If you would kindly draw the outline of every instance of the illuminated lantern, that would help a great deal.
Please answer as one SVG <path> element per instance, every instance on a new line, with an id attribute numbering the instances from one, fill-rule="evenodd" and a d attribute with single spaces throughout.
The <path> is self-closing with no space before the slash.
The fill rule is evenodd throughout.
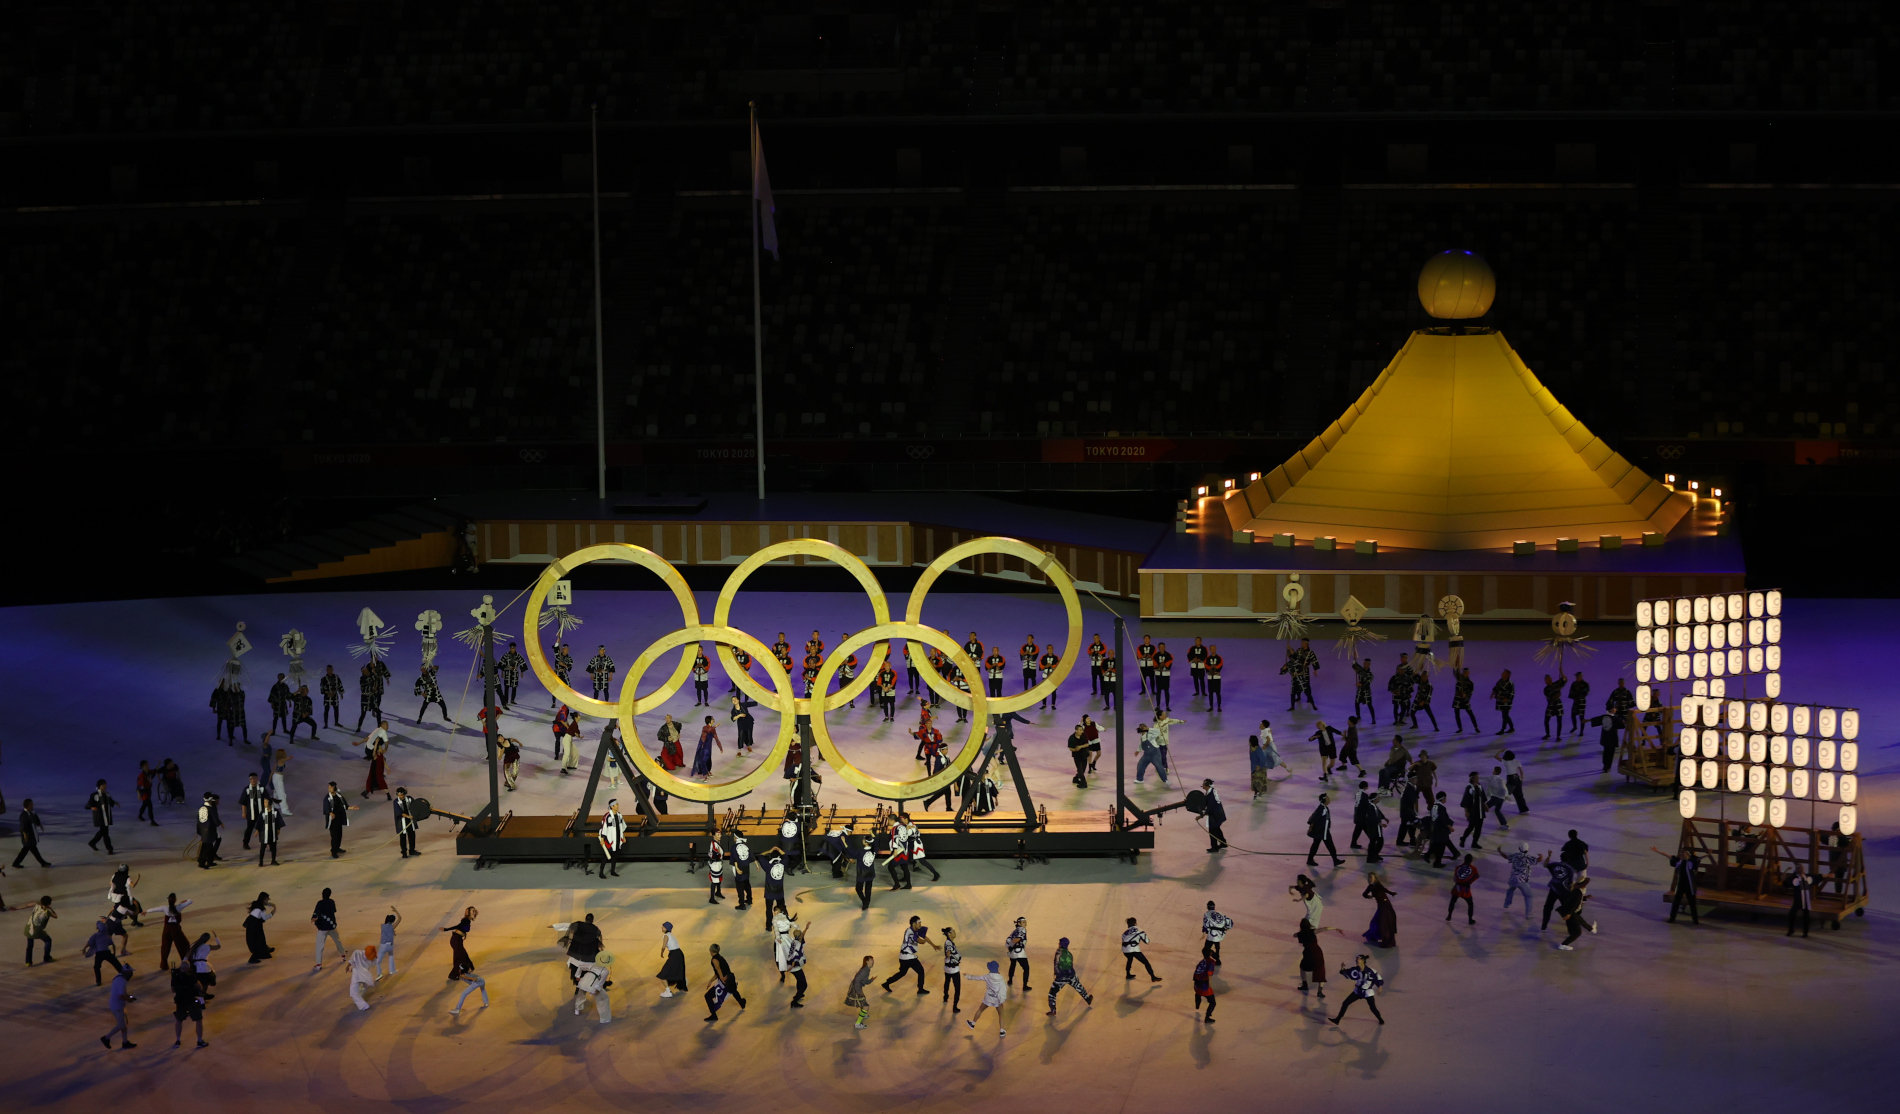
<path id="1" fill-rule="evenodd" d="M 1770 720 L 1774 733 L 1785 733 L 1788 728 L 1788 713 L 1787 706 L 1778 704 L 1770 708 Z"/>
<path id="2" fill-rule="evenodd" d="M 1731 674 L 1739 674 L 1743 672 L 1745 661 L 1744 654 L 1741 649 L 1730 649 L 1727 653 L 1727 671 Z"/>
<path id="3" fill-rule="evenodd" d="M 1786 805 L 1783 799 L 1776 797 L 1770 800 L 1768 808 L 1768 821 L 1771 826 L 1778 828 L 1786 826 Z"/>
<path id="4" fill-rule="evenodd" d="M 1786 795 L 1787 789 L 1787 771 L 1779 766 L 1770 769 L 1768 781 L 1769 792 L 1772 797 L 1781 797 Z"/>
<path id="5" fill-rule="evenodd" d="M 1684 599 L 1676 600 L 1676 625 L 1681 626 L 1685 624 L 1691 619 L 1695 617 L 1695 601 Z"/>
<path id="6" fill-rule="evenodd" d="M 1757 732 L 1763 731 L 1767 728 L 1768 717 L 1766 705 L 1757 702 L 1749 705 L 1749 725 L 1750 729 Z"/>
<path id="7" fill-rule="evenodd" d="M 1810 744 L 1806 738 L 1797 737 L 1791 741 L 1790 754 L 1790 764 L 1797 766 L 1808 766 L 1810 756 Z"/>
<path id="8" fill-rule="evenodd" d="M 1679 765 L 1679 782 L 1685 786 L 1693 786 L 1697 783 L 1699 770 L 1697 762 L 1693 759 L 1683 759 Z"/>
<path id="9" fill-rule="evenodd" d="M 1746 769 L 1740 762 L 1730 764 L 1727 768 L 1727 776 L 1726 780 L 1728 789 L 1731 793 L 1742 793 L 1746 786 Z"/>
<path id="10" fill-rule="evenodd" d="M 1830 737 L 1835 734 L 1837 726 L 1837 711 L 1832 708 L 1821 708 L 1818 713 L 1818 733 L 1823 736 Z"/>
<path id="11" fill-rule="evenodd" d="M 1796 769 L 1790 772 L 1790 796 L 1804 799 L 1809 795 L 1810 781 L 1810 776 L 1807 770 Z"/>
<path id="12" fill-rule="evenodd" d="M 1637 634 L 1637 651 L 1639 655 L 1647 655 L 1652 652 L 1653 642 L 1652 632 L 1646 629 L 1640 629 Z"/>
<path id="13" fill-rule="evenodd" d="M 1647 628 L 1651 626 L 1652 605 L 1646 601 L 1637 603 L 1636 614 L 1636 623 L 1639 628 Z M 1647 631 L 1642 631 L 1639 637 L 1648 638 Z"/>
<path id="14" fill-rule="evenodd" d="M 1754 644 L 1760 644 L 1764 642 L 1764 624 L 1760 619 L 1749 620 L 1747 631 L 1747 641 Z"/>
<path id="15" fill-rule="evenodd" d="M 1782 592 L 1778 590 L 1769 590 L 1766 594 L 1766 611 L 1771 616 L 1780 616 L 1782 608 Z"/>
<path id="16" fill-rule="evenodd" d="M 1726 628 L 1725 624 L 1713 624 L 1709 629 L 1708 638 L 1710 649 L 1724 649 L 1727 643 Z"/>
<path id="17" fill-rule="evenodd" d="M 1765 695 L 1771 698 L 1779 698 L 1782 692 L 1781 677 L 1779 673 L 1767 673 L 1764 678 L 1764 689 Z"/>
<path id="18" fill-rule="evenodd" d="M 1709 617 L 1712 622 L 1721 623 L 1725 621 L 1727 616 L 1727 597 L 1718 595 L 1710 598 L 1709 605 Z"/>
<path id="19" fill-rule="evenodd" d="M 1765 602 L 1764 593 L 1757 591 L 1748 594 L 1748 614 L 1752 617 L 1758 617 L 1764 614 L 1765 608 Z"/>
<path id="20" fill-rule="evenodd" d="M 1691 649 L 1693 638 L 1693 631 L 1691 627 L 1676 627 L 1674 637 L 1674 647 L 1679 653 Z"/>
<path id="21" fill-rule="evenodd" d="M 1691 788 L 1684 788 L 1679 793 L 1679 815 L 1686 819 L 1693 818 L 1696 813 L 1697 802 L 1695 790 Z"/>
<path id="22" fill-rule="evenodd" d="M 1706 790 L 1713 790 L 1717 788 L 1720 771 L 1715 761 L 1702 762 L 1701 775 L 1701 787 Z"/>
<path id="23" fill-rule="evenodd" d="M 1779 643 L 1781 639 L 1781 620 L 1772 618 L 1765 622 L 1765 638 L 1768 643 Z"/>
<path id="24" fill-rule="evenodd" d="M 1706 683 L 1709 695 L 1717 698 L 1721 698 L 1725 696 L 1726 688 L 1725 680 L 1717 679 Z"/>
<path id="25" fill-rule="evenodd" d="M 1838 748 L 1838 756 L 1840 767 L 1843 771 L 1855 771 L 1858 764 L 1858 744 L 1849 742 L 1840 744 Z"/>
<path id="26" fill-rule="evenodd" d="M 1727 701 L 1726 708 L 1727 725 L 1733 729 L 1739 729 L 1743 727 L 1746 721 L 1746 715 L 1747 705 L 1742 701 Z"/>
<path id="27" fill-rule="evenodd" d="M 1815 778 L 1815 796 L 1817 800 L 1823 801 L 1832 800 L 1835 789 L 1835 776 L 1831 773 L 1820 773 Z"/>
<path id="28" fill-rule="evenodd" d="M 1747 668 L 1749 672 L 1758 673 L 1763 672 L 1765 656 L 1763 650 L 1759 647 L 1750 647 L 1747 651 Z"/>
<path id="29" fill-rule="evenodd" d="M 1860 725 L 1860 718 L 1857 710 L 1848 709 L 1840 712 L 1840 731 L 1843 738 L 1850 740 L 1857 739 Z"/>
<path id="30" fill-rule="evenodd" d="M 1791 711 L 1791 724 L 1793 732 L 1798 735 L 1806 735 L 1810 733 L 1811 711 L 1807 706 L 1794 706 Z"/>
<path id="31" fill-rule="evenodd" d="M 1746 757 L 1746 738 L 1740 731 L 1729 733 L 1727 740 L 1727 757 L 1732 762 L 1740 762 Z"/>
<path id="32" fill-rule="evenodd" d="M 1699 753 L 1699 734 L 1694 728 L 1684 728 L 1681 732 L 1679 738 L 1679 746 L 1684 756 L 1688 758 L 1694 758 Z"/>
<path id="33" fill-rule="evenodd" d="M 1836 757 L 1836 746 L 1834 741 L 1824 739 L 1819 741 L 1816 747 L 1816 766 L 1823 770 L 1830 769 L 1834 766 Z"/>
<path id="34" fill-rule="evenodd" d="M 1675 656 L 1673 670 L 1674 676 L 1678 679 L 1688 679 L 1692 674 L 1691 664 L 1692 660 L 1690 655 L 1686 653 L 1679 653 Z"/>
<path id="35" fill-rule="evenodd" d="M 1842 774 L 1838 780 L 1839 798 L 1845 804 L 1854 804 L 1857 796 L 1857 775 L 1851 774 Z"/>
<path id="36" fill-rule="evenodd" d="M 1695 677 L 1704 677 L 1709 675 L 1709 655 L 1705 653 L 1695 653 L 1692 658 L 1692 667 Z"/>
<path id="37" fill-rule="evenodd" d="M 1692 645 L 1695 650 L 1701 651 L 1709 649 L 1709 628 L 1703 625 L 1692 626 Z"/>
<path id="38" fill-rule="evenodd" d="M 1635 690 L 1636 709 L 1646 711 L 1650 708 L 1651 701 L 1651 690 L 1649 684 L 1639 684 Z"/>
<path id="39" fill-rule="evenodd" d="M 1696 597 L 1693 602 L 1693 619 L 1696 624 L 1706 624 L 1710 618 L 1710 606 L 1708 597 Z"/>
<path id="40" fill-rule="evenodd" d="M 1751 796 L 1748 802 L 1748 818 L 1750 824 L 1759 826 L 1766 821 L 1766 804 L 1760 796 Z"/>
<path id="41" fill-rule="evenodd" d="M 1758 733 L 1748 737 L 1748 753 L 1749 761 L 1755 763 L 1763 763 L 1767 761 L 1768 751 L 1766 738 Z"/>
<path id="42" fill-rule="evenodd" d="M 1727 596 L 1728 602 L 1727 612 L 1731 621 L 1741 619 L 1744 614 L 1744 603 L 1742 594 L 1734 593 Z"/>
<path id="43" fill-rule="evenodd" d="M 1748 791 L 1753 794 L 1762 794 L 1766 791 L 1767 775 L 1766 768 L 1762 766 L 1749 766 L 1748 771 Z"/>
<path id="44" fill-rule="evenodd" d="M 1764 649 L 1764 668 L 1769 671 L 1779 671 L 1781 667 L 1782 656 L 1780 646 L 1770 645 Z"/>
<path id="45" fill-rule="evenodd" d="M 1838 822 L 1840 826 L 1840 830 L 1843 835 L 1853 835 L 1857 828 L 1857 807 L 1849 805 L 1841 808 L 1839 813 Z"/>
<path id="46" fill-rule="evenodd" d="M 1771 738 L 1769 749 L 1770 761 L 1778 765 L 1785 765 L 1788 761 L 1788 741 L 1785 737 L 1777 735 Z"/>
<path id="47" fill-rule="evenodd" d="M 1652 673 L 1651 659 L 1644 657 L 1640 657 L 1635 661 L 1636 677 L 1639 682 L 1647 682 L 1651 679 Z"/>
<path id="48" fill-rule="evenodd" d="M 1652 674 L 1655 680 L 1666 681 L 1670 679 L 1670 659 L 1665 656 L 1659 656 L 1653 659 L 1653 667 Z"/>

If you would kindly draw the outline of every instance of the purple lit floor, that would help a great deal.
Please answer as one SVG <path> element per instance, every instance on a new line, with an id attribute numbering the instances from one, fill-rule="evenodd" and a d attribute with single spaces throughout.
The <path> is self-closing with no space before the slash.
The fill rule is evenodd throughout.
<path id="1" fill-rule="evenodd" d="M 1861 805 L 1875 899 L 1866 918 L 1788 942 L 1778 918 L 1715 913 L 1698 928 L 1663 923 L 1666 865 L 1646 849 L 1674 842 L 1674 800 L 1599 774 L 1595 740 L 1539 743 L 1534 629 L 1478 629 L 1468 653 L 1482 692 L 1505 665 L 1519 678 L 1518 719 L 1533 808 L 1508 834 L 1552 850 L 1573 826 L 1593 845 L 1594 909 L 1603 930 L 1566 955 L 1519 912 L 1500 912 L 1505 867 L 1488 832 L 1476 928 L 1443 920 L 1447 874 L 1392 856 L 1385 866 L 1399 897 L 1399 947 L 1376 957 L 1387 978 L 1382 1029 L 1360 1007 L 1336 1030 L 1296 988 L 1295 908 L 1285 889 L 1302 866 L 1304 820 L 1318 790 L 1309 713 L 1286 714 L 1278 646 L 1258 623 L 1150 626 L 1179 653 L 1197 632 L 1220 644 L 1229 662 L 1225 715 L 1208 717 L 1179 678 L 1174 753 L 1180 779 L 1217 778 L 1228 804 L 1233 851 L 1214 857 L 1186 813 L 1167 816 L 1155 852 L 1133 867 L 1110 861 L 1058 862 L 1019 873 L 1002 863 L 944 862 L 944 881 L 877 897 L 868 914 L 826 873 L 793 877 L 793 907 L 811 927 L 810 1008 L 792 1012 L 772 973 L 759 913 L 707 905 L 702 882 L 679 865 L 629 867 L 607 887 L 549 865 L 476 870 L 454 856 L 448 822 L 425 824 L 421 858 L 400 861 L 381 797 L 363 804 L 341 862 L 328 859 L 316 816 L 324 781 L 359 790 L 365 768 L 344 731 L 296 746 L 283 866 L 258 870 L 229 836 L 230 861 L 206 874 L 184 857 L 192 833 L 183 808 L 163 810 L 159 828 L 134 825 L 136 762 L 176 757 L 192 794 L 218 788 L 230 814 L 257 751 L 213 742 L 207 702 L 233 622 L 246 619 L 258 648 L 246 661 L 253 740 L 269 720 L 262 693 L 281 663 L 276 636 L 294 624 L 310 636 L 309 666 L 352 674 L 352 616 L 367 603 L 399 629 L 389 710 L 399 717 L 389 779 L 448 808 L 474 810 L 486 789 L 478 735 L 413 724 L 414 614 L 432 606 L 455 628 L 476 600 L 449 593 L 317 594 L 11 609 L 0 616 L 0 735 L 7 806 L 32 795 L 47 818 L 50 870 L 9 868 L 0 890 L 12 907 L 53 894 L 55 965 L 5 968 L 3 1092 L 18 1108 L 343 1110 L 363 1107 L 571 1109 L 604 1101 L 672 1111 L 728 1096 L 770 1110 L 1124 1110 L 1591 1109 L 1613 1102 L 1746 1111 L 1873 1099 L 1879 1059 L 1897 1037 L 1893 736 L 1900 700 L 1879 671 L 1900 603 L 1794 602 L 1788 617 L 1788 699 L 1860 704 L 1868 724 Z M 132 932 L 142 998 L 131 1009 L 138 1050 L 103 1052 L 96 1041 L 111 1022 L 78 951 L 106 887 L 109 857 L 86 850 L 85 795 L 102 775 L 120 801 L 118 858 L 132 862 L 149 908 L 173 889 L 194 901 L 186 927 L 223 934 L 208 1050 L 173 1050 L 155 926 Z M 1013 916 L 1029 917 L 1036 994 L 1009 1004 L 1007 1037 L 986 1020 L 972 1036 L 940 1002 L 937 953 L 926 952 L 932 996 L 875 995 L 871 1028 L 857 1033 L 840 1001 L 857 956 L 875 954 L 879 979 L 895 969 L 898 937 L 909 914 L 958 928 L 968 971 L 996 957 Z M 402 909 L 398 977 L 373 991 L 369 1013 L 353 1011 L 336 961 L 312 975 L 307 911 L 323 885 L 335 887 L 350 945 L 368 942 L 388 905 Z M 1085 669 L 1066 685 L 1060 710 L 1019 731 L 1035 794 L 1052 809 L 1107 811 L 1112 778 L 1073 790 L 1062 736 L 1090 701 Z M 568 984 L 549 924 L 592 911 L 617 957 L 612 1025 L 567 1013 Z M 929 601 L 926 622 L 1014 647 L 1028 631 L 1055 640 L 1061 620 L 1051 597 L 941 594 Z M 669 596 L 594 591 L 577 600 L 582 648 L 607 640 L 624 668 L 649 639 L 677 624 Z M 700 998 L 658 999 L 659 923 L 675 921 L 695 988 L 704 987 L 707 944 L 721 943 L 754 1007 L 705 1025 Z M 734 622 L 766 639 L 864 626 L 869 606 L 852 595 L 747 593 Z M 505 802 L 522 813 L 568 813 L 582 788 L 550 762 L 544 697 L 531 682 L 507 728 L 528 746 L 522 789 Z M 1329 967 L 1351 963 L 1370 909 L 1359 861 L 1320 873 Z M 1199 1024 L 1189 1008 L 1200 911 L 1210 897 L 1233 917 L 1216 1025 Z M 483 911 L 469 944 L 494 1003 L 451 1018 L 443 928 L 469 903 Z M 863 709 L 833 714 L 856 753 L 894 772 L 906 768 L 910 740 Z M 1267 716 L 1296 775 L 1250 803 L 1244 737 Z M 240 924 L 245 901 L 263 888 L 279 901 L 272 962 L 246 966 Z M 1455 783 L 1498 748 L 1498 739 L 1411 732 Z M 1056 1018 L 1043 1017 L 1050 951 L 1069 935 L 1095 1007 L 1065 993 Z M 1164 984 L 1123 981 L 1116 937 L 1126 916 L 1140 916 Z M 1320 708 L 1343 723 L 1352 677 L 1331 646 L 1321 627 Z M 1602 652 L 1584 667 L 1601 701 L 1630 651 L 1626 630 L 1593 630 Z M 470 724 L 477 701 L 461 691 L 471 655 L 445 637 L 441 659 L 450 710 Z M 1374 654 L 1382 680 L 1403 645 L 1395 628 Z M 1156 805 L 1179 794 L 1149 782 L 1130 795 Z M 1439 684 L 1439 721 L 1450 727 L 1449 683 Z M 694 712 L 689 689 L 669 706 L 683 720 Z M 17 948 L 21 912 L 0 917 Z M 1095 609 L 1087 633 L 1111 628 Z"/>

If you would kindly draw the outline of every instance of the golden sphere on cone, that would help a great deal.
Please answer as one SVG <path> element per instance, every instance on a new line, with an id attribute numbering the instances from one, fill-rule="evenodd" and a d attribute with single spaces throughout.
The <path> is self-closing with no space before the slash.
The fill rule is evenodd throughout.
<path id="1" fill-rule="evenodd" d="M 1418 281 L 1418 295 L 1423 308 L 1436 319 L 1469 319 L 1481 317 L 1489 311 L 1495 296 L 1496 282 L 1492 269 L 1482 257 L 1471 251 L 1447 250 L 1430 258 L 1421 270 Z"/>

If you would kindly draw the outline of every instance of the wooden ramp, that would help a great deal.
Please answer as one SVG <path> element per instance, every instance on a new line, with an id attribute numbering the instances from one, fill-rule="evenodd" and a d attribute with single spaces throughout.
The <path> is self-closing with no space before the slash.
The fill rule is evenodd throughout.
<path id="1" fill-rule="evenodd" d="M 1115 830 L 1108 812 L 1037 812 L 1032 818 L 1019 811 L 998 810 L 957 823 L 953 812 L 910 809 L 909 816 L 922 832 L 929 857 L 938 858 L 1134 857 L 1155 844 L 1152 830 Z M 506 814 L 491 829 L 480 813 L 457 834 L 457 854 L 476 857 L 478 867 L 504 862 L 559 862 L 568 867 L 583 865 L 590 852 L 598 862 L 598 813 L 583 821 L 577 812 L 568 816 Z M 661 815 L 657 824 L 642 824 L 640 815 L 629 815 L 629 835 L 617 857 L 622 862 L 661 861 L 690 862 L 703 858 L 708 841 L 728 829 L 745 835 L 758 858 L 780 841 L 780 828 L 786 817 L 784 809 L 767 812 L 763 806 L 748 810 L 673 812 Z M 891 813 L 889 809 L 843 809 L 833 806 L 823 810 L 806 835 L 807 857 L 817 856 L 823 833 L 850 820 L 859 834 L 873 832 Z"/>

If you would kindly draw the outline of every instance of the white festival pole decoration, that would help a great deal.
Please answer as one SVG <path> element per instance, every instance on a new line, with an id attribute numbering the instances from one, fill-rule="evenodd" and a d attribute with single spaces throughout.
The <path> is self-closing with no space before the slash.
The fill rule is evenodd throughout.
<path id="1" fill-rule="evenodd" d="M 300 630 L 293 628 L 280 637 L 280 649 L 290 660 L 285 674 L 293 691 L 304 686 L 306 673 L 302 658 L 307 642 L 305 637 Z"/>

